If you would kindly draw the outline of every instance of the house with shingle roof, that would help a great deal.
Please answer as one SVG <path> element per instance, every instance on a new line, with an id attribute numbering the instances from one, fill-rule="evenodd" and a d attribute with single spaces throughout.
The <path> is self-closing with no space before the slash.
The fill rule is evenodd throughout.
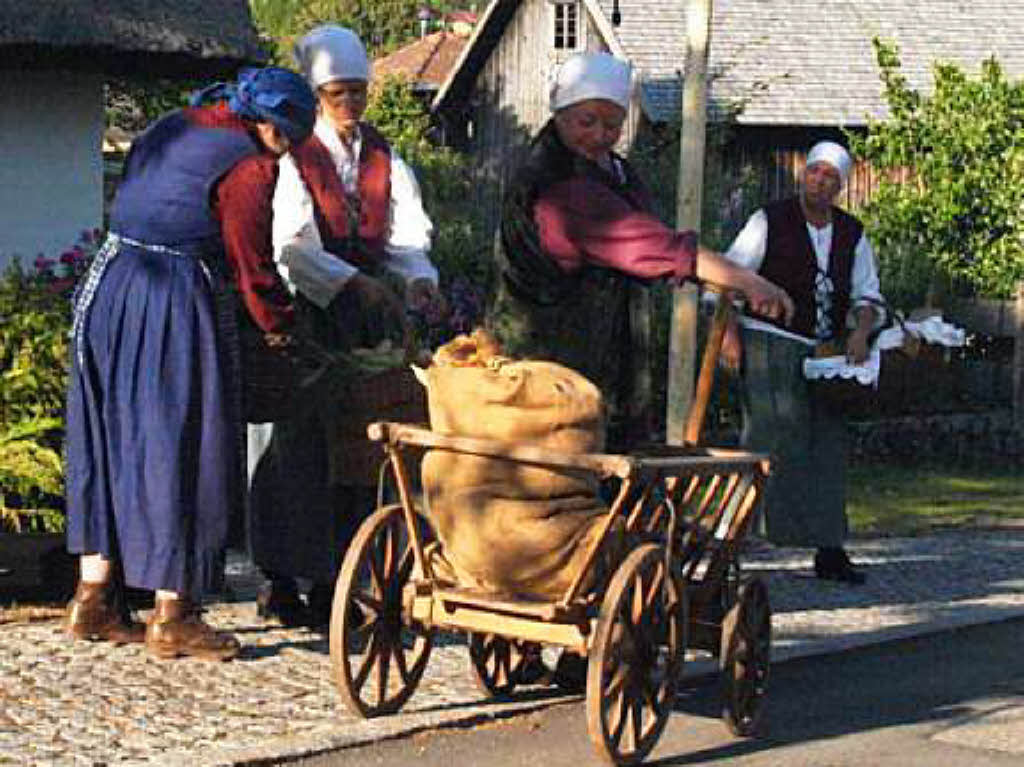
<path id="1" fill-rule="evenodd" d="M 101 225 L 103 202 L 103 164 L 101 151 L 104 125 L 103 83 L 109 76 L 119 76 L 193 79 L 229 77 L 242 64 L 265 59 L 245 0 L 0 0 L 0 144 L 5 148 L 0 163 L 0 207 L 5 225 L 0 229 L 0 266 L 14 254 L 30 259 L 40 252 L 51 256 L 74 243 L 81 231 Z"/>
<path id="2" fill-rule="evenodd" d="M 929 91 L 933 61 L 951 61 L 976 74 L 983 60 L 994 55 L 1011 78 L 1024 77 L 1024 1 L 1007 0 L 715 0 L 712 18 L 709 59 L 708 120 L 731 124 L 730 161 L 751 163 L 760 169 L 765 197 L 780 197 L 791 193 L 807 147 L 821 138 L 842 139 L 841 129 L 862 129 L 870 118 L 883 118 L 887 114 L 871 39 L 877 36 L 898 44 L 903 72 L 912 88 Z M 686 38 L 686 0 L 619 0 L 621 24 L 611 24 L 613 0 L 492 0 L 483 13 L 467 48 L 433 102 L 432 108 L 454 144 L 472 152 L 480 169 L 501 184 L 518 160 L 524 141 L 548 120 L 547 94 L 554 71 L 565 57 L 579 50 L 604 50 L 634 62 L 638 85 L 625 140 L 631 143 L 643 125 L 665 125 L 679 120 Z M 859 167 L 851 182 L 848 202 L 853 202 L 871 187 L 870 169 Z"/>
<path id="3" fill-rule="evenodd" d="M 467 44 L 469 35 L 454 31 L 442 30 L 427 35 L 385 56 L 374 60 L 373 65 L 373 74 L 375 78 L 391 76 L 401 76 L 409 81 L 414 92 L 428 95 L 431 99 L 444 82 Z"/>

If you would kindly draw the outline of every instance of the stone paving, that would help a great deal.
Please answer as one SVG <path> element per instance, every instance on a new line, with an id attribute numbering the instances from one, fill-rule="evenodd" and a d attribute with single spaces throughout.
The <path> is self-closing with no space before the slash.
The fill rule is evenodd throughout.
<path id="1" fill-rule="evenodd" d="M 526 690 L 509 703 L 486 702 L 469 675 L 466 648 L 458 637 L 441 637 L 416 694 L 399 714 L 371 721 L 357 720 L 342 706 L 330 679 L 327 640 L 313 632 L 265 625 L 255 617 L 252 574 L 236 561 L 229 575 L 238 601 L 211 604 L 209 618 L 215 625 L 234 631 L 245 644 L 244 654 L 233 663 L 213 664 L 189 660 L 162 662 L 149 659 L 141 648 L 68 641 L 60 633 L 56 619 L 0 625 L 0 765 L 222 765 L 263 764 L 452 723 L 481 720 L 566 699 L 543 690 Z M 812 577 L 809 552 L 763 547 L 745 556 L 745 571 L 766 577 L 775 614 L 772 628 L 777 659 L 832 651 L 945 628 L 1024 615 L 1024 530 L 995 532 L 960 532 L 905 539 L 864 540 L 850 546 L 856 561 L 866 564 L 870 582 L 859 588 L 821 582 Z M 709 663 L 696 662 L 690 673 L 708 669 Z"/>

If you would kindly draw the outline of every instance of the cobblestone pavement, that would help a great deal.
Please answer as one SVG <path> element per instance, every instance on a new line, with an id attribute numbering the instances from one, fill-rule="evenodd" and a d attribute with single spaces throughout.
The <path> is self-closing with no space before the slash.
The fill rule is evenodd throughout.
<path id="1" fill-rule="evenodd" d="M 189 660 L 162 662 L 149 659 L 141 648 L 66 641 L 54 620 L 0 625 L 0 765 L 235 765 L 309 754 L 449 723 L 483 719 L 564 699 L 542 690 L 527 690 L 510 703 L 488 703 L 469 677 L 466 648 L 457 637 L 441 638 L 416 693 L 400 714 L 371 721 L 356 720 L 342 705 L 330 679 L 327 640 L 314 633 L 265 625 L 255 617 L 252 575 L 236 562 L 230 577 L 239 601 L 212 604 L 208 618 L 216 625 L 234 631 L 245 644 L 244 655 L 232 663 L 213 664 Z M 866 565 L 870 581 L 862 588 L 820 582 L 811 575 L 809 552 L 761 547 L 745 556 L 745 572 L 766 577 L 774 612 L 773 628 L 776 658 L 831 651 L 954 626 L 1024 615 L 1024 531 L 948 533 L 910 539 L 884 539 L 855 542 L 850 548 L 855 560 Z"/>

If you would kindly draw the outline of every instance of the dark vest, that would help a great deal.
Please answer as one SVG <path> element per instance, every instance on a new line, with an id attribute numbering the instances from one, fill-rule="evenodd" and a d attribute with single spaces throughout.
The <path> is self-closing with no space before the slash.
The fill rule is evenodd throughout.
<path id="1" fill-rule="evenodd" d="M 762 276 L 786 290 L 794 302 L 796 311 L 792 322 L 787 329 L 809 338 L 816 338 L 817 309 L 815 292 L 818 270 L 814 249 L 806 228 L 806 220 L 798 199 L 791 198 L 766 205 L 764 209 L 767 217 L 767 241 L 765 257 L 759 272 Z M 863 226 L 857 219 L 834 206 L 832 212 L 833 231 L 827 275 L 832 285 L 832 306 L 829 314 L 833 337 L 843 333 L 850 304 L 851 279 L 855 248 L 863 233 Z"/>
<path id="2" fill-rule="evenodd" d="M 324 248 L 363 270 L 372 269 L 380 262 L 388 231 L 391 193 L 391 149 L 387 141 L 371 126 L 360 123 L 361 145 L 357 186 L 359 199 L 353 201 L 346 194 L 333 159 L 325 145 L 314 134 L 291 152 L 299 172 L 312 197 L 316 221 Z"/>
<path id="3" fill-rule="evenodd" d="M 644 380 L 638 366 L 646 364 L 646 341 L 635 298 L 644 283 L 616 270 L 590 265 L 568 274 L 541 247 L 533 209 L 540 193 L 554 184 L 580 176 L 607 187 L 637 210 L 651 210 L 646 190 L 627 163 L 622 163 L 627 175 L 624 184 L 592 162 L 572 153 L 558 137 L 550 121 L 531 144 L 529 156 L 514 178 L 503 203 L 498 251 L 496 297 L 488 313 L 487 324 L 511 356 L 559 362 L 581 373 L 600 387 L 613 414 L 609 442 L 615 446 L 618 419 L 639 428 L 639 419 L 633 411 L 647 406 L 635 379 Z"/>
<path id="4" fill-rule="evenodd" d="M 112 232 L 150 244 L 160 244 L 195 253 L 216 253 L 222 249 L 221 229 L 210 204 L 214 185 L 241 160 L 260 151 L 254 139 L 246 132 L 225 127 L 209 127 L 192 122 L 185 111 L 175 111 L 159 120 L 134 141 L 125 165 L 124 178 L 119 187 L 112 209 L 110 227 Z"/>

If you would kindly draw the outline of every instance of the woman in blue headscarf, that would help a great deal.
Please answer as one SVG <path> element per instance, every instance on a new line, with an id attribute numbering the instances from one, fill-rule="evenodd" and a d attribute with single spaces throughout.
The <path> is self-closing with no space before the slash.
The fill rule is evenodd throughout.
<path id="1" fill-rule="evenodd" d="M 203 592 L 218 585 L 232 504 L 237 502 L 239 422 L 234 401 L 229 348 L 219 326 L 215 300 L 232 282 L 241 296 L 247 318 L 264 333 L 288 337 L 293 321 L 291 299 L 275 270 L 271 247 L 271 204 L 279 156 L 308 136 L 314 123 L 314 97 L 304 79 L 285 69 L 244 70 L 237 83 L 216 85 L 199 94 L 195 105 L 163 116 L 133 143 L 111 215 L 110 234 L 77 297 L 73 327 L 73 357 L 67 408 L 67 497 L 69 550 L 81 555 L 81 580 L 66 615 L 66 630 L 75 638 L 145 643 L 150 654 L 163 658 L 187 655 L 224 661 L 239 653 L 238 641 L 203 622 L 198 608 Z M 121 584 L 155 591 L 155 609 L 146 627 L 133 620 L 119 597 Z"/>

